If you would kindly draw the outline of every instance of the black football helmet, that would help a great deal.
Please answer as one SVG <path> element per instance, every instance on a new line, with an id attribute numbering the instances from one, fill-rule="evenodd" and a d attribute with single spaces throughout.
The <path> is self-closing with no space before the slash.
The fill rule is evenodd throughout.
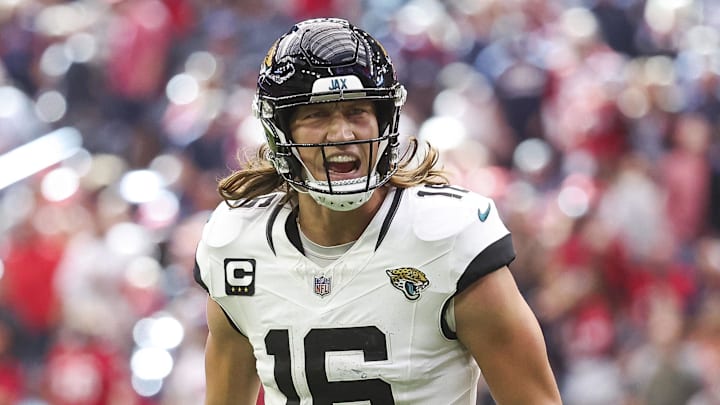
<path id="1" fill-rule="evenodd" d="M 255 116 L 262 121 L 270 151 L 269 158 L 280 175 L 296 190 L 309 193 L 319 203 L 331 209 L 343 211 L 357 208 L 369 199 L 375 189 L 386 183 L 396 171 L 399 159 L 398 122 L 401 108 L 406 100 L 406 90 L 398 83 L 392 63 L 383 46 L 368 33 L 341 19 L 323 18 L 307 20 L 296 24 L 272 45 L 261 67 L 253 109 Z M 288 128 L 291 114 L 295 107 L 308 104 L 344 101 L 360 99 L 374 101 L 380 136 L 372 139 L 316 144 L 302 144 L 294 142 Z M 326 147 L 362 143 L 370 143 L 369 172 L 361 178 L 337 181 L 315 180 L 301 160 L 297 149 L 304 147 Z M 373 145 L 378 144 L 377 156 L 372 155 Z M 330 179 L 326 163 L 326 179 Z"/>

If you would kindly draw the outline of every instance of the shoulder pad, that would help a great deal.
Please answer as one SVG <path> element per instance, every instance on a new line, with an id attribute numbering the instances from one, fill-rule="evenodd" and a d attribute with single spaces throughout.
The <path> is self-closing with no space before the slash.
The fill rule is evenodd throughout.
<path id="1" fill-rule="evenodd" d="M 209 247 L 218 248 L 229 244 L 239 236 L 242 230 L 247 228 L 250 224 L 258 220 L 265 218 L 280 199 L 281 193 L 274 193 L 259 198 L 241 207 L 235 208 L 230 207 L 225 202 L 221 202 L 212 213 L 208 221 L 203 230 L 202 239 Z"/>
<path id="2" fill-rule="evenodd" d="M 212 213 L 207 223 L 203 229 L 202 239 L 209 247 L 220 247 L 229 243 L 238 235 L 240 230 L 239 227 L 223 226 L 227 224 L 227 218 L 231 216 L 231 208 L 222 202 Z"/>
<path id="3" fill-rule="evenodd" d="M 425 186 L 412 189 L 411 197 L 412 201 L 412 225 L 416 236 L 422 240 L 431 241 L 447 238 L 459 233 L 472 224 L 487 221 L 489 216 L 497 215 L 493 201 L 489 198 L 455 186 Z"/>

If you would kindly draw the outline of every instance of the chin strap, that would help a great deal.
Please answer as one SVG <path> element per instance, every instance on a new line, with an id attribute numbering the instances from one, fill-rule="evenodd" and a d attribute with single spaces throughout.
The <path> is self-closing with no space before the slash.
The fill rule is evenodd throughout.
<path id="1" fill-rule="evenodd" d="M 358 208 L 367 202 L 370 198 L 375 190 L 376 189 L 370 189 L 372 190 L 351 194 L 326 194 L 308 190 L 308 192 L 317 203 L 325 207 L 335 211 L 350 211 Z"/>
<path id="2" fill-rule="evenodd" d="M 330 185 L 324 181 L 321 182 L 314 179 L 310 176 L 306 182 L 311 186 L 307 191 L 317 203 L 333 210 L 340 211 L 349 211 L 358 208 L 370 199 L 374 190 L 378 185 L 379 177 L 376 171 L 370 177 L 369 182 L 367 176 L 350 180 L 336 181 L 331 183 L 332 189 L 336 192 L 330 193 Z M 366 187 L 369 183 L 369 188 Z"/>

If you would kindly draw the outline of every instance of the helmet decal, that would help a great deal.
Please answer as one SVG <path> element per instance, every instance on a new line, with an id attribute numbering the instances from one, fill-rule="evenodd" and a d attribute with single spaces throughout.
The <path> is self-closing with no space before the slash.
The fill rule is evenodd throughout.
<path id="1" fill-rule="evenodd" d="M 267 53 L 264 59 L 263 64 L 263 69 L 266 69 L 272 66 L 273 59 L 276 52 L 277 47 L 279 40 L 277 40 L 270 48 Z"/>
<path id="2" fill-rule="evenodd" d="M 341 76 L 322 78 L 317 79 L 313 84 L 312 89 L 312 93 L 325 92 L 331 91 L 329 92 L 348 90 L 355 90 L 362 89 L 363 85 L 358 77 L 353 75 Z"/>
<path id="3" fill-rule="evenodd" d="M 295 74 L 295 67 L 291 60 L 287 58 L 275 64 L 271 71 L 267 72 L 267 77 L 278 85 L 282 84 Z"/>

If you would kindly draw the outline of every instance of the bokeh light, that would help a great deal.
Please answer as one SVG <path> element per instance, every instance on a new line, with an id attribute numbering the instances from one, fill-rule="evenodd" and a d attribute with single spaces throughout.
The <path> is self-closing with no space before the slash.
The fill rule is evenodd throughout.
<path id="1" fill-rule="evenodd" d="M 182 325 L 178 320 L 171 316 L 161 314 L 155 317 L 145 318 L 138 321 L 133 328 L 133 337 L 136 345 L 142 348 L 148 348 L 152 347 L 170 350 L 175 348 L 181 344 L 184 336 L 184 329 Z"/>
<path id="2" fill-rule="evenodd" d="M 433 104 L 433 109 L 436 115 L 441 116 L 448 116 L 460 118 L 468 111 L 467 104 L 467 100 L 458 92 L 451 90 L 445 90 L 438 94 Z"/>
<path id="3" fill-rule="evenodd" d="M 149 169 L 154 172 L 159 174 L 165 184 L 171 185 L 179 181 L 183 174 L 183 164 L 178 157 L 170 154 L 162 154 L 155 157 L 149 165 Z"/>
<path id="4" fill-rule="evenodd" d="M 139 225 L 127 222 L 114 224 L 107 232 L 105 237 L 108 248 L 112 251 L 127 257 L 147 255 L 153 251 L 154 244 L 152 239 L 147 230 Z M 148 274 L 156 274 L 151 266 Z M 141 267 L 140 272 L 146 271 L 146 268 Z"/>
<path id="5" fill-rule="evenodd" d="M 91 61 L 96 55 L 98 51 L 98 42 L 95 36 L 85 32 L 80 32 L 72 35 L 65 41 L 65 53 L 70 60 L 76 63 L 86 63 Z"/>
<path id="6" fill-rule="evenodd" d="M 145 379 L 141 378 L 134 374 L 131 381 L 133 389 L 140 395 L 144 397 L 152 397 L 160 393 L 163 387 L 163 379 Z"/>
<path id="7" fill-rule="evenodd" d="M 168 376 L 172 370 L 174 361 L 171 355 L 166 350 L 158 348 L 140 348 L 131 356 L 131 368 L 134 375 L 143 380 L 160 380 Z"/>
<path id="8" fill-rule="evenodd" d="M 161 279 L 161 274 L 162 270 L 161 266 L 156 259 L 146 256 L 137 256 L 130 260 L 125 271 L 125 279 L 130 286 L 140 289 L 156 288 Z"/>
<path id="9" fill-rule="evenodd" d="M 121 157 L 109 154 L 94 154 L 92 160 L 89 171 L 83 180 L 90 188 L 94 189 L 113 184 L 124 175 L 127 165 Z"/>
<path id="10" fill-rule="evenodd" d="M 6 190 L 4 198 L 0 200 L 0 224 L 6 229 L 30 217 L 37 207 L 35 196 L 31 188 L 23 184 L 19 184 Z"/>
<path id="11" fill-rule="evenodd" d="M 437 116 L 427 119 L 421 126 L 419 130 L 419 138 L 428 141 L 440 150 L 448 150 L 459 146 L 467 137 L 466 129 L 463 123 L 458 118 L 447 116 Z"/>
<path id="12" fill-rule="evenodd" d="M 50 46 L 44 51 L 40 60 L 40 70 L 47 75 L 53 77 L 58 77 L 64 75 L 70 67 L 72 63 L 65 50 L 64 45 L 58 43 Z"/>
<path id="13" fill-rule="evenodd" d="M 120 181 L 120 193 L 123 198 L 132 203 L 142 203 L 152 201 L 158 198 L 165 184 L 162 178 L 157 172 L 149 170 L 135 170 L 126 173 Z"/>
<path id="14" fill-rule="evenodd" d="M 17 115 L 24 107 L 28 99 L 23 93 L 16 88 L 11 86 L 0 86 L 0 118 L 8 118 Z"/>
<path id="15" fill-rule="evenodd" d="M 62 167 L 51 171 L 42 179 L 41 189 L 43 197 L 50 201 L 62 201 L 74 195 L 79 190 L 79 177 L 75 171 L 69 168 Z"/>
<path id="16" fill-rule="evenodd" d="M 519 144 L 515 150 L 513 158 L 514 165 L 522 171 L 528 173 L 536 173 L 546 168 L 550 163 L 552 159 L 552 151 L 549 145 L 541 139 L 534 138 L 523 141 Z"/>
<path id="17" fill-rule="evenodd" d="M 189 74 L 183 74 L 179 74 L 170 79 L 167 85 L 166 94 L 169 100 L 173 103 L 180 105 L 190 104 L 198 98 L 200 88 L 196 78 Z"/>
<path id="18" fill-rule="evenodd" d="M 589 208 L 589 197 L 583 189 L 575 186 L 566 186 L 561 189 L 557 200 L 560 210 L 569 217 L 574 218 L 580 217 L 587 213 Z"/>
<path id="19" fill-rule="evenodd" d="M 0 190 L 51 166 L 75 155 L 81 149 L 82 139 L 80 133 L 73 127 L 64 127 L 42 136 L 18 147 L 0 156 Z"/>
<path id="20" fill-rule="evenodd" d="M 646 115 L 650 109 L 650 104 L 647 95 L 640 89 L 634 87 L 630 87 L 623 90 L 619 95 L 617 104 L 620 111 L 629 118 L 634 119 L 638 119 Z"/>
<path id="21" fill-rule="evenodd" d="M 258 146 L 266 142 L 265 133 L 264 129 L 259 119 L 258 119 L 253 116 L 248 116 L 243 120 L 241 125 L 237 128 L 236 134 L 239 144 L 249 147 Z"/>
<path id="22" fill-rule="evenodd" d="M 199 80 L 209 80 L 217 73 L 218 67 L 218 61 L 212 53 L 204 51 L 199 51 L 191 54 L 187 59 L 185 66 L 186 71 L 191 75 Z"/>
<path id="23" fill-rule="evenodd" d="M 55 122 L 60 120 L 64 117 L 67 110 L 67 103 L 65 97 L 60 92 L 52 90 L 41 94 L 38 98 L 35 108 L 36 113 L 41 120 L 45 122 Z"/>
<path id="24" fill-rule="evenodd" d="M 566 10 L 562 15 L 562 26 L 570 36 L 578 38 L 589 38 L 596 34 L 598 28 L 597 21 L 594 15 L 586 8 L 577 7 Z"/>

